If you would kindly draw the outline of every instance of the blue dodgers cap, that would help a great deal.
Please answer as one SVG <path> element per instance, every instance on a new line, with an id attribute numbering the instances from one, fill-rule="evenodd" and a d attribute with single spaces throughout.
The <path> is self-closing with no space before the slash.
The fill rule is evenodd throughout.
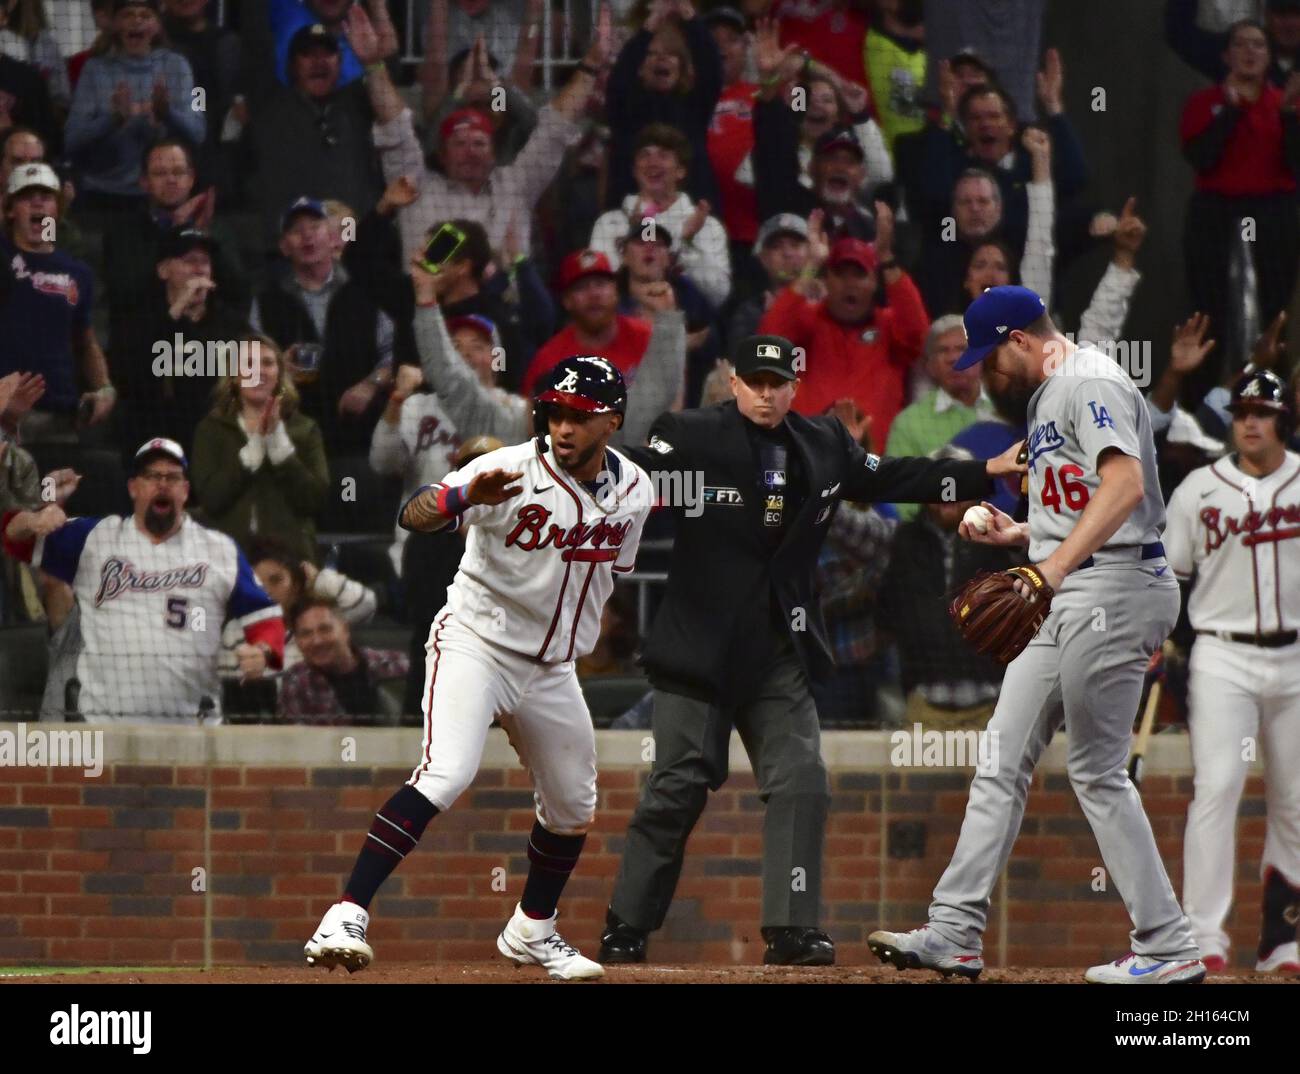
<path id="1" fill-rule="evenodd" d="M 1038 320 L 1047 312 L 1045 304 L 1039 295 L 1030 289 L 1019 286 L 1001 286 L 988 289 L 971 303 L 963 318 L 968 341 L 967 348 L 953 368 L 957 370 L 969 368 L 982 360 L 1007 338 L 1010 331 L 1024 328 Z"/>

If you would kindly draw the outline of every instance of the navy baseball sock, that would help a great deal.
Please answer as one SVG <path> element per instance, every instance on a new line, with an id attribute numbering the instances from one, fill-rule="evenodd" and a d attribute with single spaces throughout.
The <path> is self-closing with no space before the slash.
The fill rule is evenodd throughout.
<path id="1" fill-rule="evenodd" d="M 343 900 L 367 908 L 379 888 L 401 861 L 414 849 L 428 824 L 439 811 L 429 800 L 409 785 L 405 785 L 378 810 L 343 894 Z"/>
<path id="2" fill-rule="evenodd" d="M 555 914 L 559 899 L 570 875 L 575 867 L 585 842 L 586 835 L 561 835 L 548 831 L 537 821 L 531 832 L 528 849 L 530 866 L 520 904 L 522 910 L 528 917 L 546 921 Z"/>
<path id="3" fill-rule="evenodd" d="M 1300 888 L 1292 887 L 1276 868 L 1267 866 L 1262 901 L 1262 920 L 1261 937 L 1258 949 L 1258 958 L 1263 959 L 1281 944 L 1295 941 L 1297 937 L 1297 926 L 1300 922 Z"/>

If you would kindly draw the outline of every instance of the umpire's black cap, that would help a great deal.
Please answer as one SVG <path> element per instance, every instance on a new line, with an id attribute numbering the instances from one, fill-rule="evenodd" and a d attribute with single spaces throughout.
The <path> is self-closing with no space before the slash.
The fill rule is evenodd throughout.
<path id="1" fill-rule="evenodd" d="M 754 335 L 742 340 L 733 353 L 732 360 L 736 375 L 740 377 L 763 371 L 773 372 L 791 381 L 798 378 L 794 346 L 788 339 L 774 335 Z"/>

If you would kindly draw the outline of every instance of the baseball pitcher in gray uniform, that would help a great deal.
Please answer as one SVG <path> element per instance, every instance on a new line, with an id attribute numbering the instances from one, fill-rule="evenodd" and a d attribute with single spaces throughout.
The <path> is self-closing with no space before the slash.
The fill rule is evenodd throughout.
<path id="1" fill-rule="evenodd" d="M 963 521 L 960 534 L 966 539 L 1001 545 L 1028 545 L 1030 558 L 1056 592 L 1049 614 L 1035 639 L 1009 664 L 987 734 L 997 734 L 1001 764 L 997 771 L 973 778 L 959 842 L 933 896 L 927 925 L 906 933 L 874 932 L 867 942 L 875 955 L 901 969 L 925 968 L 975 979 L 983 969 L 982 939 L 993 889 L 1019 832 L 1033 771 L 1041 754 L 1063 723 L 1068 736 L 1068 775 L 1099 846 L 1108 878 L 1120 893 L 1133 924 L 1128 955 L 1085 972 L 1092 983 L 1196 983 L 1207 971 L 1166 873 L 1138 793 L 1126 774 L 1133 723 L 1149 658 L 1167 637 L 1179 613 L 1179 588 L 1160 542 L 1165 520 L 1148 409 L 1131 379 L 1109 356 L 1090 348 L 1077 348 L 1056 330 L 1038 294 L 1020 287 L 996 287 L 979 296 L 964 315 L 969 347 L 955 368 L 982 362 L 990 390 L 1028 397 L 1029 514 L 1025 525 L 992 508 L 984 531 Z"/>

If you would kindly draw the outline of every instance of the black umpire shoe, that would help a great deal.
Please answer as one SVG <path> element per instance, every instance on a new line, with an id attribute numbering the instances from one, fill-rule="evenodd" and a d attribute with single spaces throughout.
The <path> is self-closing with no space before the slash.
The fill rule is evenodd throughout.
<path id="1" fill-rule="evenodd" d="M 606 929 L 601 938 L 601 944 L 597 961 L 603 964 L 621 964 L 642 963 L 646 962 L 646 947 L 647 933 L 624 922 L 615 915 L 612 910 L 607 910 Z"/>
<path id="2" fill-rule="evenodd" d="M 835 954 L 833 942 L 825 932 L 819 929 L 802 927 L 764 927 L 762 931 L 763 938 L 768 942 L 764 957 L 764 964 L 802 966 L 822 966 L 834 964 Z"/>

